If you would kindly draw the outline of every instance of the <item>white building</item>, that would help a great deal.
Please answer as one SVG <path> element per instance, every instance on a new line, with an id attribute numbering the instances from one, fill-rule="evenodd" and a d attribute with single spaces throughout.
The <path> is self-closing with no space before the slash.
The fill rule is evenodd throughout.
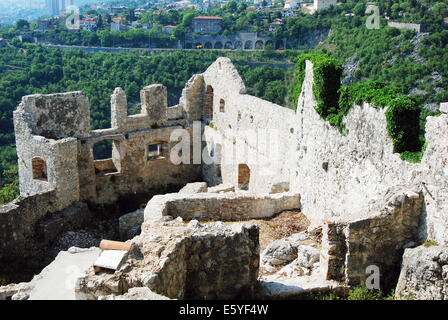
<path id="1" fill-rule="evenodd" d="M 65 13 L 66 9 L 66 7 L 73 5 L 74 5 L 74 0 L 46 0 L 46 5 L 47 13 L 51 15 L 52 16 L 58 16 L 62 13 Z"/>
<path id="2" fill-rule="evenodd" d="M 314 10 L 321 10 L 330 8 L 332 5 L 336 6 L 337 1 L 335 0 L 314 0 Z"/>
<path id="3" fill-rule="evenodd" d="M 301 0 L 286 0 L 284 5 L 284 9 L 296 9 L 300 7 Z"/>
<path id="4" fill-rule="evenodd" d="M 80 28 L 87 31 L 92 32 L 96 30 L 97 26 L 97 21 L 94 19 L 87 18 L 85 19 L 81 19 L 80 22 Z"/>

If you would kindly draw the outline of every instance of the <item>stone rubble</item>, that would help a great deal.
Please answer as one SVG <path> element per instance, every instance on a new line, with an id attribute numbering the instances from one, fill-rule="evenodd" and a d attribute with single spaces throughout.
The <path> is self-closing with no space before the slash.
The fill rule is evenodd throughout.
<path id="1" fill-rule="evenodd" d="M 147 287 L 152 291 L 170 298 L 180 299 L 184 298 L 197 299 L 228 299 L 253 296 L 257 282 L 259 258 L 258 227 L 252 223 L 240 223 L 229 225 L 218 222 L 210 223 L 198 228 L 186 227 L 180 217 L 169 221 L 159 220 L 154 220 L 147 222 L 143 225 L 142 234 L 131 240 L 133 247 L 127 260 L 120 269 L 113 273 L 105 273 L 95 274 L 91 268 L 86 276 L 79 278 L 76 287 L 76 295 L 78 299 L 97 299 L 101 296 L 115 295 L 120 296 L 128 292 L 129 288 L 142 287 Z"/>

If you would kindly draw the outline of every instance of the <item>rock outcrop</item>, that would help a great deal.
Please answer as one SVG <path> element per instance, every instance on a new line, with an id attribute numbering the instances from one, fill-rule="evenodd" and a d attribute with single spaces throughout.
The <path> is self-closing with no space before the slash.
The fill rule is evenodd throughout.
<path id="1" fill-rule="evenodd" d="M 406 249 L 403 256 L 402 267 L 398 283 L 396 288 L 395 295 L 396 299 L 427 300 L 448 300 L 448 247 L 436 246 L 432 246 L 426 247 L 422 245 L 416 248 L 412 248 Z"/>

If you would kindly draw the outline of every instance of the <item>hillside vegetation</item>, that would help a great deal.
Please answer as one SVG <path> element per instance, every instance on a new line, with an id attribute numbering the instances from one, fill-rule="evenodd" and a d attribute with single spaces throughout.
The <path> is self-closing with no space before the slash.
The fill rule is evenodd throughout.
<path id="1" fill-rule="evenodd" d="M 21 48 L 8 48 L 0 49 L 0 188 L 0 203 L 9 202 L 17 196 L 17 171 L 14 132 L 12 117 L 12 113 L 20 102 L 22 96 L 37 93 L 51 93 L 71 91 L 81 91 L 89 98 L 91 106 L 91 124 L 93 129 L 110 128 L 110 97 L 115 87 L 123 87 L 128 97 L 130 115 L 139 111 L 139 93 L 141 88 L 152 83 L 163 83 L 168 89 L 170 105 L 177 104 L 182 89 L 190 77 L 194 74 L 203 72 L 215 59 L 222 55 L 214 51 L 192 52 L 175 52 L 149 56 L 144 56 L 137 52 L 120 54 L 88 53 L 77 50 L 64 51 L 31 45 L 26 45 Z M 237 65 L 250 93 L 282 105 L 287 91 L 284 85 L 286 73 L 284 69 L 268 65 L 262 66 Z M 256 55 L 249 55 L 227 52 L 234 61 L 244 63 L 263 61 L 268 61 L 273 58 L 288 61 L 288 53 L 261 52 Z"/>
<path id="2" fill-rule="evenodd" d="M 81 90 L 90 98 L 91 106 L 92 128 L 105 128 L 110 126 L 110 95 L 115 87 L 120 86 L 127 92 L 131 113 L 138 111 L 139 91 L 143 86 L 153 83 L 162 83 L 168 87 L 170 105 L 175 104 L 185 83 L 193 74 L 203 72 L 218 56 L 227 56 L 233 60 L 248 88 L 248 93 L 290 108 L 294 105 L 294 89 L 301 80 L 298 68 L 284 69 L 269 65 L 253 66 L 253 62 L 276 63 L 295 62 L 299 53 L 325 53 L 342 64 L 342 85 L 363 83 L 367 80 L 374 86 L 381 82 L 381 89 L 391 87 L 394 94 L 407 96 L 420 111 L 419 136 L 418 147 L 411 151 L 424 151 L 423 129 L 426 116 L 436 113 L 439 103 L 448 101 L 448 30 L 442 19 L 448 16 L 448 0 L 439 1 L 421 0 L 380 0 L 381 29 L 366 29 L 365 1 L 346 0 L 336 7 L 310 15 L 301 14 L 296 18 L 286 18 L 285 28 L 276 31 L 276 36 L 300 39 L 306 31 L 332 28 L 329 37 L 316 48 L 281 52 L 271 50 L 250 52 L 202 50 L 194 51 L 178 51 L 149 56 L 136 52 L 114 54 L 81 52 L 76 50 L 62 51 L 31 45 L 21 44 L 16 40 L 11 40 L 12 47 L 0 49 L 0 203 L 8 202 L 17 196 L 17 172 L 12 113 L 24 95 L 35 93 L 50 93 Z M 253 21 L 254 15 L 231 3 L 220 12 L 226 17 L 228 32 L 243 30 L 247 25 L 261 23 Z M 386 17 L 393 21 L 428 23 L 427 32 L 419 34 L 388 27 Z M 332 123 L 343 129 L 343 109 L 326 115 Z M 99 35 L 83 33 L 61 33 L 57 37 L 78 37 L 82 43 L 84 37 L 94 37 Z M 17 34 L 17 30 L 0 27 L 0 36 L 10 38 Z M 403 156 L 409 160 L 418 161 L 421 155 L 414 152 L 411 158 Z M 182 16 L 157 18 L 184 20 Z M 359 84 L 358 89 L 364 88 L 364 84 Z"/>

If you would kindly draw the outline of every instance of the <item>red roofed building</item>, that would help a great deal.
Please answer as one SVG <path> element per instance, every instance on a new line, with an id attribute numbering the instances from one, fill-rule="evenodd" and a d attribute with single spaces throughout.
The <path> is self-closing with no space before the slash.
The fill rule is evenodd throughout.
<path id="1" fill-rule="evenodd" d="M 196 33 L 218 33 L 221 29 L 221 23 L 222 19 L 221 17 L 213 16 L 198 16 L 193 19 L 193 31 Z"/>
<path id="2" fill-rule="evenodd" d="M 46 19 L 39 19 L 38 22 L 38 30 L 42 32 L 48 30 L 52 29 L 53 27 L 53 20 L 48 18 Z"/>
<path id="3" fill-rule="evenodd" d="M 0 47 L 7 47 L 8 45 L 8 44 L 7 40 L 6 40 L 2 38 L 0 38 Z"/>
<path id="4" fill-rule="evenodd" d="M 162 31 L 166 33 L 171 34 L 174 30 L 176 27 L 177 26 L 169 25 L 164 25 L 166 26 L 162 26 Z"/>
<path id="5" fill-rule="evenodd" d="M 283 27 L 284 25 L 281 21 L 277 20 L 275 21 L 271 23 L 270 23 L 269 27 L 269 31 L 271 32 L 275 31 L 275 30 Z"/>
<path id="6" fill-rule="evenodd" d="M 95 31 L 97 27 L 97 22 L 95 19 L 87 18 L 85 19 L 81 19 L 80 21 L 80 25 L 81 29 L 91 32 Z"/>

